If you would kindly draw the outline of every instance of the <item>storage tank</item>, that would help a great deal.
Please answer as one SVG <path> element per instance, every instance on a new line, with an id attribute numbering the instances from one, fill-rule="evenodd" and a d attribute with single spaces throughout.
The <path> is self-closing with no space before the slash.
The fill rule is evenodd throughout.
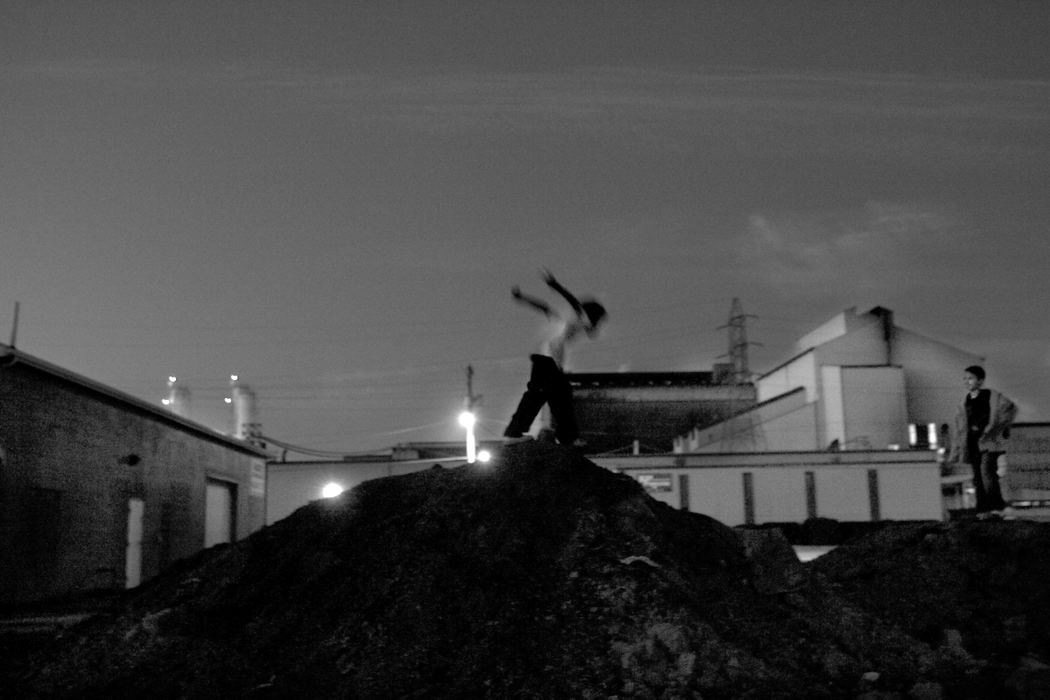
<path id="1" fill-rule="evenodd" d="M 231 403 L 233 408 L 234 436 L 240 439 L 247 440 L 261 436 L 261 429 L 257 419 L 256 406 L 256 395 L 250 387 L 240 382 L 238 375 L 231 375 L 230 381 L 231 393 Z"/>
<path id="2" fill-rule="evenodd" d="M 167 384 L 169 390 L 167 399 L 162 402 L 173 413 L 181 417 L 188 418 L 190 411 L 190 401 L 191 393 L 188 387 L 179 384 L 175 376 L 169 376 Z"/>

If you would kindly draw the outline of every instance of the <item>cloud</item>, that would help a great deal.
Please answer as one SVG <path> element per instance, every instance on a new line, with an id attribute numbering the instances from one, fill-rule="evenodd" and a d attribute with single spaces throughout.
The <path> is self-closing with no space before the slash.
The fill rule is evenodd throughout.
<path id="1" fill-rule="evenodd" d="M 947 214 L 902 203 L 871 201 L 859 209 L 808 213 L 804 212 L 754 213 L 749 218 L 747 228 L 738 245 L 738 262 L 773 285 L 816 287 L 824 284 L 885 285 L 887 272 L 898 274 L 898 281 L 906 280 L 916 261 L 923 265 L 928 255 L 944 248 L 959 232 L 959 222 Z"/>

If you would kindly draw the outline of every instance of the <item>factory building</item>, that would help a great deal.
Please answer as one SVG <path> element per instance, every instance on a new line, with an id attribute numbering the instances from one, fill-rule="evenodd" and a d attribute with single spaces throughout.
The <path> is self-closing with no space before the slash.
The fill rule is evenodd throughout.
<path id="1" fill-rule="evenodd" d="M 731 373 L 717 366 L 713 372 L 654 372 L 572 373 L 567 376 L 573 388 L 574 401 L 581 434 L 591 454 L 640 453 L 660 453 L 672 451 L 675 439 L 695 426 L 715 423 L 754 405 L 756 400 L 755 387 L 749 383 L 734 383 Z"/>
<path id="2" fill-rule="evenodd" d="M 25 602 L 89 591 L 123 589 L 146 581 L 170 564 L 210 546 L 242 538 L 264 525 L 266 452 L 247 441 L 219 433 L 179 415 L 189 394 L 172 391 L 177 403 L 167 408 L 145 402 L 5 345 L 0 345 L 0 603 Z"/>
<path id="3" fill-rule="evenodd" d="M 674 451 L 681 453 L 714 452 L 718 453 L 929 448 L 943 446 L 942 426 L 950 423 L 964 390 L 961 381 L 963 368 L 983 362 L 981 357 L 895 325 L 892 311 L 879 307 L 862 314 L 850 308 L 799 339 L 793 358 L 755 379 L 757 405 L 715 424 L 699 424 L 675 440 Z"/>

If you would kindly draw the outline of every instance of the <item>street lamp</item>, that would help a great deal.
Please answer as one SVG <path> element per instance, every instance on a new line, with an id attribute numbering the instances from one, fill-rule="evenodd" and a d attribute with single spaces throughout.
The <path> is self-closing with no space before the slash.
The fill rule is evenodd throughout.
<path id="1" fill-rule="evenodd" d="M 459 414 L 459 424 L 466 429 L 466 440 L 467 462 L 473 464 L 476 460 L 476 442 L 474 428 L 476 421 L 476 416 L 472 411 L 466 410 Z"/>

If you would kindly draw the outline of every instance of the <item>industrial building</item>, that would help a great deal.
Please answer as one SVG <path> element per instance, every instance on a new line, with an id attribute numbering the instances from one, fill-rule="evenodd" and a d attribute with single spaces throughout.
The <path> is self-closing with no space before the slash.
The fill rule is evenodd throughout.
<path id="1" fill-rule="evenodd" d="M 708 515 L 728 525 L 799 522 L 818 517 L 843 521 L 912 520 L 940 520 L 945 516 L 941 495 L 939 466 L 932 452 L 881 451 L 845 453 L 809 452 L 745 454 L 707 454 L 597 455 L 588 457 L 594 464 L 628 475 L 639 481 L 653 497 L 674 507 Z M 280 520 L 307 503 L 352 488 L 366 480 L 436 468 L 464 467 L 463 445 L 458 445 L 459 457 L 426 457 L 403 450 L 396 454 L 341 460 L 274 462 L 268 466 L 267 524 Z M 456 452 L 456 447 L 448 443 L 445 451 Z M 473 467 L 483 471 L 487 465 Z"/>
<path id="2" fill-rule="evenodd" d="M 149 579 L 170 564 L 210 546 L 242 538 L 264 524 L 266 452 L 244 440 L 214 431 L 162 406 L 156 406 L 5 345 L 0 345 L 0 603 L 26 602 L 89 591 L 123 589 Z"/>
<path id="3" fill-rule="evenodd" d="M 863 314 L 848 308 L 797 341 L 794 357 L 755 379 L 757 405 L 715 424 L 699 424 L 676 440 L 674 450 L 681 453 L 712 452 L 716 453 L 937 448 L 942 441 L 942 426 L 950 424 L 964 390 L 961 381 L 963 367 L 983 362 L 981 357 L 895 325 L 892 311 L 878 306 Z"/>
<path id="4" fill-rule="evenodd" d="M 739 305 L 734 301 L 730 352 L 735 362 L 704 372 L 570 374 L 579 422 L 592 462 L 634 476 L 657 498 L 673 506 L 711 515 L 730 525 L 805 521 L 810 518 L 862 521 L 886 519 L 940 519 L 946 516 L 939 450 L 944 447 L 943 425 L 950 422 L 962 393 L 961 370 L 983 358 L 895 325 L 892 311 L 879 306 L 863 314 L 849 308 L 799 339 L 790 360 L 748 382 L 746 358 L 738 351 L 746 342 Z M 270 463 L 269 521 L 317 497 L 327 482 L 350 487 L 364 479 L 432 467 L 438 452 L 405 452 L 359 462 Z M 446 449 L 441 466 L 454 466 Z"/>
<path id="5" fill-rule="evenodd" d="M 573 389 L 574 402 L 581 435 L 592 454 L 639 453 L 663 453 L 672 451 L 675 439 L 695 426 L 716 423 L 754 405 L 756 400 L 755 387 L 749 383 L 734 383 L 732 374 L 726 371 L 719 372 L 717 365 L 714 372 L 658 372 L 570 373 L 568 377 Z"/>

